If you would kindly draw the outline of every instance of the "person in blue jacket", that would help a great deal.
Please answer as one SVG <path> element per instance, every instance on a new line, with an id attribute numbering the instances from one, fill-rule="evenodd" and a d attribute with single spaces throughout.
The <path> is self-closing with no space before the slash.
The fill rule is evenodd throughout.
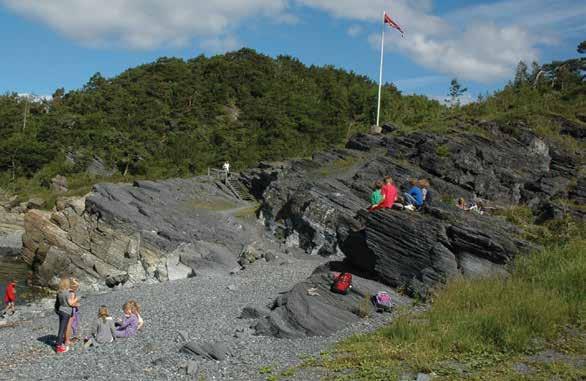
<path id="1" fill-rule="evenodd" d="M 423 194 L 422 190 L 418 185 L 417 180 L 413 179 L 409 181 L 410 185 L 410 190 L 404 194 L 404 200 L 407 205 L 412 205 L 416 208 L 420 208 L 423 204 Z"/>

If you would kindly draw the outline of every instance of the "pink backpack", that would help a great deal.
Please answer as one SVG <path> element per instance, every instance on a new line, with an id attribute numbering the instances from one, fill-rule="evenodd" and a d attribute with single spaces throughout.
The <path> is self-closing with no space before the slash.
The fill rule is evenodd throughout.
<path id="1" fill-rule="evenodd" d="M 376 308 L 378 312 L 390 312 L 392 308 L 392 302 L 391 297 L 387 292 L 383 291 L 378 291 L 372 298 L 373 303 Z"/>

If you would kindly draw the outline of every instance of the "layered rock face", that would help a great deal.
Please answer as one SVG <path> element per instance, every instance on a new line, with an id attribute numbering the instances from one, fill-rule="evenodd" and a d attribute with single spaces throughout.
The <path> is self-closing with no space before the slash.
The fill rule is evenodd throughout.
<path id="1" fill-rule="evenodd" d="M 61 199 L 54 210 L 50 212 L 31 210 L 25 215 L 24 259 L 33 266 L 35 284 L 54 286 L 62 274 L 76 276 L 96 290 L 126 284 L 172 280 L 184 278 L 205 272 L 228 272 L 237 266 L 237 256 L 244 246 L 258 238 L 256 227 L 243 224 L 224 210 L 237 206 L 236 200 L 232 199 L 212 182 L 207 182 L 202 179 L 172 180 L 158 182 L 137 182 L 132 185 L 120 185 L 106 184 L 96 186 L 88 198 L 74 199 Z"/>
<path id="2" fill-rule="evenodd" d="M 521 125 L 512 126 L 487 123 L 479 125 L 480 134 L 454 133 L 447 136 L 424 133 L 401 135 L 359 134 L 350 140 L 345 150 L 337 150 L 317 155 L 311 160 L 294 161 L 287 166 L 264 166 L 264 170 L 250 171 L 248 184 L 256 184 L 255 192 L 263 195 L 263 215 L 268 226 L 288 242 L 298 245 L 310 254 L 330 255 L 343 252 L 355 269 L 368 272 L 373 279 L 423 295 L 428 288 L 457 274 L 475 276 L 505 272 L 507 263 L 516 255 L 535 248 L 521 239 L 522 232 L 502 218 L 463 212 L 455 207 L 454 202 L 459 196 L 469 200 L 477 195 L 488 208 L 508 207 L 522 203 L 531 205 L 538 213 L 545 203 L 560 198 L 581 200 L 583 179 L 579 177 L 579 168 L 585 164 L 581 152 L 568 152 L 545 142 Z M 369 214 L 364 212 L 373 182 L 390 174 L 402 191 L 407 191 L 409 178 L 425 178 L 431 181 L 434 207 L 418 212 L 388 210 Z"/>

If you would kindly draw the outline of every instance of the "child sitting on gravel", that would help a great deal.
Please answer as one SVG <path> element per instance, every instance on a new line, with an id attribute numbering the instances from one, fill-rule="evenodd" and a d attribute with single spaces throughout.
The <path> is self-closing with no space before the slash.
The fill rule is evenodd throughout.
<path id="1" fill-rule="evenodd" d="M 136 335 L 138 327 L 139 321 L 137 316 L 132 312 L 131 303 L 127 302 L 123 305 L 124 318 L 115 324 L 116 326 L 115 337 L 122 338 L 126 338 L 131 337 Z"/>
<path id="2" fill-rule="evenodd" d="M 107 307 L 102 305 L 99 309 L 98 318 L 93 328 L 92 337 L 86 338 L 84 345 L 84 348 L 88 348 L 93 345 L 100 344 L 113 343 L 116 329 L 112 317 L 110 317 Z"/>
<path id="3" fill-rule="evenodd" d="M 129 300 L 128 302 L 130 305 L 131 310 L 133 314 L 137 316 L 138 321 L 138 325 L 137 330 L 141 331 L 144 325 L 144 321 L 141 316 L 140 311 L 141 313 L 141 308 L 138 302 L 134 300 Z"/>

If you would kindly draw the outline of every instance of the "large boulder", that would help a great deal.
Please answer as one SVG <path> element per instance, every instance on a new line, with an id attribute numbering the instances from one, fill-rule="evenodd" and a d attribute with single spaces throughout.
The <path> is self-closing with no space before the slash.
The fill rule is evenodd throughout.
<path id="1" fill-rule="evenodd" d="M 333 293 L 330 288 L 334 278 L 334 272 L 349 270 L 337 263 L 331 263 L 326 265 L 318 267 L 308 279 L 295 285 L 288 293 L 276 299 L 270 312 L 266 311 L 266 315 L 260 317 L 254 327 L 257 334 L 282 338 L 295 338 L 309 336 L 328 336 L 349 325 L 375 313 L 375 308 L 369 299 L 379 291 L 387 291 L 392 297 L 395 306 L 408 305 L 411 299 L 399 295 L 382 284 L 361 277 L 357 275 L 353 275 L 352 287 L 347 295 Z M 251 316 L 246 313 L 244 317 Z M 250 311 L 250 305 L 246 308 Z M 264 310 L 260 309 L 255 312 Z"/>
<path id="2" fill-rule="evenodd" d="M 351 264 L 386 284 L 405 289 L 411 293 L 420 296 L 425 296 L 428 289 L 457 275 L 472 277 L 506 274 L 506 264 L 519 253 L 524 253 L 533 248 L 529 243 L 519 238 L 520 232 L 517 228 L 501 219 L 449 208 L 439 208 L 435 207 L 422 212 L 383 210 L 367 214 L 366 230 L 363 234 L 364 243 L 361 249 L 355 249 L 347 252 L 347 259 Z"/>

